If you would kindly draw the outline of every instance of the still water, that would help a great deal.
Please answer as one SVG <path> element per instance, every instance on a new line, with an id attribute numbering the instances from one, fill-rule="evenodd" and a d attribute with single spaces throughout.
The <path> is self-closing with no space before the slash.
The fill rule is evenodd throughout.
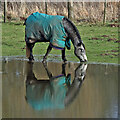
<path id="1" fill-rule="evenodd" d="M 118 118 L 118 65 L 102 64 L 82 64 L 70 62 L 66 64 L 62 64 L 61 62 L 48 62 L 47 64 L 43 64 L 40 62 L 29 63 L 27 60 L 20 60 L 12 59 L 14 60 L 2 61 L 2 71 L 0 71 L 2 75 L 2 118 Z"/>

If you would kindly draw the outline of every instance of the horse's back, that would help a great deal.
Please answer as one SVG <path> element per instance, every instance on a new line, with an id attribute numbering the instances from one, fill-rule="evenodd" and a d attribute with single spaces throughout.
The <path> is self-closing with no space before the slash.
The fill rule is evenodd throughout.
<path id="1" fill-rule="evenodd" d="M 39 13 L 37 12 L 32 14 L 27 18 L 27 19 L 25 23 L 26 27 L 25 30 L 27 38 L 36 39 L 40 40 L 42 36 L 43 37 L 44 36 L 46 40 L 49 40 L 52 35 L 55 28 L 55 26 L 59 27 L 59 24 L 62 20 L 63 16 L 55 15 L 56 16 L 52 15 L 48 15 L 43 13 Z"/>
<path id="2" fill-rule="evenodd" d="M 27 39 L 27 41 L 29 37 L 31 39 L 35 39 L 39 42 L 46 42 L 50 41 L 51 44 L 56 47 L 60 48 L 64 48 L 65 46 L 65 41 L 66 33 L 64 29 L 63 22 L 62 24 L 64 16 L 56 15 L 48 15 L 43 13 L 39 13 L 37 12 L 32 14 L 27 18 L 26 22 L 26 26 L 25 30 Z"/>

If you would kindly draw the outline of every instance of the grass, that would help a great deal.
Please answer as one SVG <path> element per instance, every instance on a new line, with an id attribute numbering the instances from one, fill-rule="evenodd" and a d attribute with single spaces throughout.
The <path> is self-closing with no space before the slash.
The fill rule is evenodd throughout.
<path id="1" fill-rule="evenodd" d="M 118 43 L 118 28 L 116 27 L 110 27 L 106 25 L 107 26 L 95 25 L 83 24 L 81 25 L 77 25 L 77 27 L 80 33 L 82 39 L 85 44 L 86 48 L 86 51 L 89 63 L 90 62 L 99 62 L 114 63 L 118 63 L 118 49 L 119 49 L 117 41 Z M 2 23 L 2 56 L 22 55 L 25 55 L 25 45 L 24 38 L 25 34 L 24 32 L 25 26 L 21 25 L 23 24 L 15 23 L 11 23 L 7 22 L 9 23 Z M 47 47 L 49 43 L 37 43 L 34 48 L 34 52 L 33 53 L 34 55 L 45 54 Z M 69 61 L 80 61 L 75 56 L 73 52 L 74 51 L 74 47 L 72 46 L 71 50 L 66 50 L 66 55 Z M 61 51 L 59 50 L 52 50 L 50 54 L 54 54 L 61 55 Z"/>

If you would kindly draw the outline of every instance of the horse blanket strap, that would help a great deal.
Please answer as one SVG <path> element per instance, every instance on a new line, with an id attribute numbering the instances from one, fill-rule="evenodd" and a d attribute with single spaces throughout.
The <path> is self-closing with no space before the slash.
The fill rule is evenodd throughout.
<path id="1" fill-rule="evenodd" d="M 30 39 L 31 37 L 31 39 L 40 40 L 44 38 L 44 40 L 50 41 L 52 47 L 58 49 L 64 48 L 66 45 L 69 50 L 70 48 L 70 40 L 67 40 L 66 42 L 66 35 L 64 27 L 62 23 L 62 21 L 64 17 L 65 16 L 53 15 L 49 15 L 41 13 L 36 12 L 32 14 L 27 18 L 26 22 L 26 26 L 25 30 L 26 34 L 26 41 Z"/>

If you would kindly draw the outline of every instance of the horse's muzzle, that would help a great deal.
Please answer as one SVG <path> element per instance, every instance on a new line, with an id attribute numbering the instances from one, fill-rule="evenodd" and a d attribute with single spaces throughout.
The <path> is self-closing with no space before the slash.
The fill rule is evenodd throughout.
<path id="1" fill-rule="evenodd" d="M 87 59 L 82 60 L 81 58 L 80 61 L 81 62 L 87 62 Z"/>

